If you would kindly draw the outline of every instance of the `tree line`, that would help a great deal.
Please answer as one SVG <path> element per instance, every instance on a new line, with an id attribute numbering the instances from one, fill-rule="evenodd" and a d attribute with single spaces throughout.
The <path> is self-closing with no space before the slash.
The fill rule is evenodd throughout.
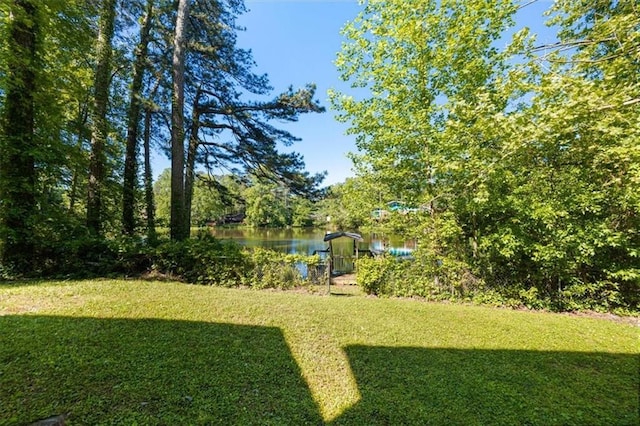
<path id="1" fill-rule="evenodd" d="M 315 201 L 294 193 L 287 187 L 271 182 L 262 182 L 254 177 L 243 181 L 232 175 L 213 176 L 199 171 L 194 188 L 192 200 L 191 221 L 194 227 L 198 227 L 241 224 L 252 227 L 309 227 L 321 225 L 319 206 Z M 168 226 L 170 218 L 171 169 L 166 169 L 159 176 L 154 185 L 154 194 L 156 202 L 156 217 L 159 226 Z"/>
<path id="2" fill-rule="evenodd" d="M 638 307 L 640 295 L 640 10 L 637 2 L 629 0 L 555 1 L 547 11 L 548 25 L 557 30 L 557 43 L 541 44 L 527 27 L 513 31 L 515 13 L 526 13 L 533 2 L 512 0 L 414 1 L 409 8 L 402 0 L 367 2 L 359 16 L 342 30 L 348 40 L 335 61 L 343 77 L 358 94 L 332 93 L 332 102 L 356 138 L 358 151 L 352 155 L 358 175 L 346 197 L 373 208 L 381 196 L 401 200 L 426 212 L 399 222 L 397 228 L 421 242 L 421 278 L 411 285 L 399 282 L 405 295 L 428 292 L 434 282 L 462 293 L 479 287 L 520 299 L 544 300 L 557 307 Z"/>
<path id="3" fill-rule="evenodd" d="M 316 195 L 323 176 L 305 173 L 300 154 L 278 152 L 278 144 L 290 145 L 299 139 L 274 125 L 274 121 L 296 121 L 300 114 L 325 111 L 315 98 L 314 84 L 275 95 L 266 75 L 256 74 L 251 52 L 236 45 L 238 16 L 246 11 L 242 0 L 171 1 L 167 0 L 0 0 L 0 262 L 18 274 L 32 270 L 45 246 L 75 238 L 105 238 L 116 235 L 155 237 L 155 212 L 150 155 L 154 150 L 161 150 L 171 157 L 170 232 L 172 240 L 188 239 L 198 168 L 275 183 L 304 198 Z"/>

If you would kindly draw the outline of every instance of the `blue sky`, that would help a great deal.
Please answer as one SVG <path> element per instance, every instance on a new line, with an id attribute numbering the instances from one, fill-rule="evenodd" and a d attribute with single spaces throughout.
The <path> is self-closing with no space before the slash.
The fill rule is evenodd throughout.
<path id="1" fill-rule="evenodd" d="M 309 82 L 317 84 L 317 97 L 328 110 L 323 114 L 303 115 L 297 123 L 283 123 L 282 127 L 303 139 L 291 148 L 304 156 L 307 169 L 311 172 L 327 171 L 326 185 L 341 182 L 353 175 L 347 153 L 355 150 L 355 137 L 344 135 L 348 125 L 337 122 L 327 100 L 327 90 L 333 88 L 349 94 L 349 86 L 339 80 L 339 75 L 333 63 L 343 40 L 340 31 L 346 22 L 353 20 L 362 8 L 356 0 L 245 0 L 248 12 L 239 19 L 239 24 L 246 27 L 246 31 L 238 35 L 238 45 L 243 48 L 251 49 L 257 65 L 256 73 L 268 73 L 275 94 L 286 90 L 289 86 L 302 87 Z M 534 33 L 539 33 L 539 42 L 553 42 L 553 32 L 543 26 L 544 19 L 541 14 L 553 3 L 549 0 L 539 0 L 520 11 L 517 17 L 517 28 L 528 25 Z M 162 169 L 156 165 L 156 173 Z"/>
<path id="2" fill-rule="evenodd" d="M 328 1 L 246 0 L 246 6 L 250 11 L 238 22 L 247 29 L 239 37 L 238 43 L 242 48 L 251 48 L 259 72 L 267 73 L 276 93 L 286 90 L 288 86 L 301 87 L 308 83 L 315 83 L 317 87 L 316 97 L 328 111 L 322 114 L 305 114 L 295 123 L 282 126 L 303 140 L 294 145 L 292 149 L 303 154 L 308 170 L 312 172 L 328 171 L 325 181 L 327 185 L 343 181 L 351 174 L 351 161 L 346 158 L 346 153 L 355 149 L 353 136 L 345 136 L 346 125 L 336 122 L 327 99 L 327 90 L 333 88 L 348 91 L 348 86 L 339 80 L 339 75 L 333 63 L 342 42 L 340 31 L 346 22 L 355 18 L 360 9 L 357 1 L 338 0 Z"/>

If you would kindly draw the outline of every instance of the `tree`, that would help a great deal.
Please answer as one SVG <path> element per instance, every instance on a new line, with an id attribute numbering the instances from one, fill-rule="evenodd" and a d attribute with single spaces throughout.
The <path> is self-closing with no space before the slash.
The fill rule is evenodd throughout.
<path id="1" fill-rule="evenodd" d="M 256 181 L 244 191 L 243 196 L 246 203 L 246 214 L 245 223 L 253 227 L 281 227 L 289 225 L 286 197 L 277 185 L 273 184 L 260 183 Z"/>
<path id="2" fill-rule="evenodd" d="M 35 133 L 35 108 L 34 99 L 39 89 L 37 85 L 39 70 L 38 58 L 40 35 L 40 12 L 37 2 L 25 0 L 11 1 L 8 21 L 7 68 L 3 109 L 0 170 L 0 246 L 2 263 L 12 267 L 19 272 L 26 272 L 30 270 L 34 250 L 33 231 L 37 197 L 35 155 L 39 148 Z"/>
<path id="3" fill-rule="evenodd" d="M 171 132 L 171 219 L 170 228 L 171 238 L 175 240 L 182 240 L 189 237 L 189 233 L 185 212 L 184 163 L 184 82 L 186 47 L 186 29 L 189 16 L 189 0 L 179 0 L 177 7 L 177 12 L 173 42 L 172 77 Z"/>
<path id="4" fill-rule="evenodd" d="M 325 110 L 314 101 L 315 87 L 311 85 L 294 92 L 292 88 L 287 92 L 268 102 L 254 102 L 248 103 L 226 98 L 218 92 L 204 92 L 202 99 L 198 99 L 194 108 L 194 124 L 191 134 L 187 175 L 192 174 L 197 148 L 205 147 L 203 155 L 205 163 L 229 168 L 243 174 L 247 174 L 288 187 L 294 193 L 313 197 L 317 192 L 317 187 L 325 175 L 312 176 L 302 171 L 305 163 L 297 153 L 282 153 L 277 150 L 278 142 L 290 145 L 298 139 L 288 132 L 276 128 L 268 122 L 274 119 L 296 121 L 300 113 L 319 112 Z M 186 194 L 191 192 L 191 180 L 187 179 Z M 224 137 L 222 141 L 215 140 Z"/>
<path id="5" fill-rule="evenodd" d="M 538 55 L 532 68 L 543 62 L 546 67 L 535 90 L 536 96 L 526 114 L 531 141 L 519 157 L 529 174 L 517 191 L 523 203 L 518 206 L 524 229 L 530 236 L 531 243 L 525 252 L 539 271 L 540 291 L 563 294 L 569 304 L 588 299 L 592 307 L 637 304 L 640 285 L 640 269 L 638 265 L 640 210 L 638 165 L 640 160 L 638 141 L 640 130 L 637 118 L 640 113 L 640 92 L 638 52 L 640 18 L 638 7 L 632 2 L 572 2 L 560 1 L 550 11 L 553 23 L 559 25 L 558 44 L 533 49 Z"/>
<path id="6" fill-rule="evenodd" d="M 315 203 L 303 197 L 297 196 L 292 196 L 289 202 L 290 203 L 291 217 L 291 221 L 290 225 L 294 227 L 309 227 L 313 226 L 314 217 L 313 217 L 316 210 Z"/>
<path id="7" fill-rule="evenodd" d="M 152 109 L 148 105 L 145 109 L 144 120 L 144 134 L 143 138 L 144 156 L 144 178 L 145 200 L 145 207 L 147 227 L 147 234 L 148 240 L 152 242 L 156 240 L 155 205 L 153 186 L 153 178 L 151 164 L 151 137 Z"/>
<path id="8" fill-rule="evenodd" d="M 201 173 L 197 176 L 194 190 L 191 214 L 191 222 L 198 226 L 205 226 L 208 222 L 215 221 L 225 215 L 225 211 L 229 206 L 229 201 L 224 199 L 219 189 L 220 185 L 218 178 L 206 175 L 205 173 Z"/>
<path id="9" fill-rule="evenodd" d="M 192 222 L 198 226 L 203 226 L 210 221 L 218 221 L 230 214 L 242 214 L 244 210 L 244 205 L 241 198 L 245 190 L 231 175 L 219 176 L 210 176 L 205 173 L 199 173 L 196 177 L 193 196 Z M 171 169 L 165 169 L 160 175 L 154 185 L 154 192 L 156 200 L 158 221 L 165 226 L 169 223 L 170 215 Z"/>
<path id="10" fill-rule="evenodd" d="M 344 30 L 349 40 L 336 61 L 344 79 L 371 94 L 358 99 L 334 93 L 331 100 L 356 135 L 359 153 L 353 156 L 360 175 L 371 183 L 378 182 L 404 201 L 428 206 L 429 212 L 421 226 L 411 227 L 424 242 L 428 259 L 446 267 L 449 260 L 511 297 L 535 293 L 557 308 L 585 303 L 589 308 L 637 305 L 638 271 L 637 264 L 638 246 L 638 107 L 638 9 L 632 2 L 557 2 L 550 12 L 560 29 L 557 45 L 535 47 L 526 27 L 515 33 L 506 49 L 498 50 L 495 43 L 511 23 L 518 2 L 478 0 L 465 2 L 422 1 L 410 9 L 395 1 L 367 3 L 362 14 Z"/>
<path id="11" fill-rule="evenodd" d="M 97 60 L 94 81 L 93 106 L 91 112 L 92 126 L 91 149 L 89 183 L 87 205 L 87 225 L 90 231 L 97 235 L 101 234 L 102 220 L 102 196 L 105 174 L 105 151 L 109 130 L 109 124 L 107 120 L 107 113 L 109 102 L 109 89 L 111 76 L 112 46 L 112 40 L 114 33 L 116 0 L 106 0 L 102 2 L 96 45 L 96 56 Z"/>
<path id="12" fill-rule="evenodd" d="M 137 171 L 138 138 L 143 97 L 143 80 L 148 58 L 148 47 L 151 37 L 152 19 L 154 12 L 154 0 L 147 0 L 145 9 L 140 29 L 140 39 L 135 51 L 135 58 L 127 119 L 127 132 L 125 166 L 124 171 L 122 219 L 124 232 L 129 235 L 133 235 L 135 231 L 135 195 Z"/>
<path id="13" fill-rule="evenodd" d="M 159 226 L 168 226 L 170 222 L 171 212 L 171 169 L 165 169 L 157 178 L 153 186 L 155 205 L 155 218 Z"/>
<path id="14" fill-rule="evenodd" d="M 352 155 L 356 169 L 369 186 L 381 188 L 391 196 L 411 205 L 424 206 L 433 216 L 461 198 L 470 198 L 477 192 L 485 166 L 494 163 L 502 151 L 504 138 L 499 137 L 499 131 L 489 132 L 494 126 L 484 126 L 494 117 L 512 107 L 519 94 L 518 89 L 508 77 L 506 64 L 512 52 L 501 52 L 493 45 L 511 23 L 516 7 L 513 3 L 502 1 L 439 2 L 424 0 L 410 8 L 397 1 L 368 3 L 361 14 L 342 31 L 350 41 L 345 45 L 336 62 L 344 80 L 350 81 L 353 87 L 369 90 L 370 96 L 359 99 L 337 93 L 331 95 L 333 106 L 342 112 L 338 119 L 352 122 L 350 132 L 355 134 L 359 153 Z"/>
<path id="15" fill-rule="evenodd" d="M 283 183 L 298 193 L 314 193 L 323 175 L 311 176 L 304 171 L 304 163 L 298 154 L 277 152 L 277 143 L 289 145 L 298 139 L 289 133 L 273 126 L 270 122 L 274 120 L 295 121 L 301 113 L 324 111 L 314 98 L 316 88 L 312 85 L 296 91 L 291 88 L 271 101 L 245 101 L 247 95 L 264 97 L 271 91 L 266 76 L 255 75 L 251 70 L 254 65 L 250 52 L 236 47 L 236 32 L 240 30 L 235 22 L 237 15 L 245 10 L 241 2 L 202 1 L 191 4 L 179 4 L 186 10 L 183 31 L 176 27 L 173 33 L 173 69 L 182 62 L 184 70 L 180 72 L 185 83 L 179 84 L 176 73 L 172 78 L 174 82 L 172 111 L 172 156 L 174 187 L 174 213 L 181 211 L 184 217 L 180 220 L 184 229 L 189 229 L 191 204 L 198 165 L 203 165 L 213 174 L 233 173 L 237 175 L 251 174 Z M 183 102 L 191 103 L 189 108 L 177 107 L 178 86 L 184 87 Z M 182 33 L 184 49 L 181 54 L 187 59 L 177 60 L 179 33 Z M 177 114 L 182 116 L 182 126 L 175 122 Z M 186 162 L 183 157 L 185 139 L 187 140 Z M 176 23 L 183 22 L 178 8 Z M 179 225 L 172 222 L 172 230 Z M 188 236 L 185 232 L 180 238 Z"/>
<path id="16" fill-rule="evenodd" d="M 496 100 L 497 80 L 504 62 L 503 54 L 492 46 L 510 22 L 516 7 L 511 2 L 499 1 L 441 2 L 423 0 L 409 8 L 400 1 L 370 2 L 353 22 L 342 31 L 350 42 L 345 45 L 336 62 L 344 80 L 350 80 L 354 88 L 366 88 L 372 95 L 361 99 L 335 93 L 331 95 L 333 106 L 342 112 L 338 119 L 352 122 L 351 133 L 356 134 L 356 144 L 360 153 L 353 156 L 356 168 L 364 176 L 373 175 L 398 198 L 412 204 L 428 203 L 447 192 L 448 176 L 460 162 L 466 148 L 453 139 L 442 136 L 450 120 L 457 122 L 466 118 L 456 116 L 454 109 L 462 105 L 473 105 L 484 96 L 489 101 Z"/>
<path id="17" fill-rule="evenodd" d="M 321 218 L 323 222 L 327 222 L 341 230 L 350 231 L 355 230 L 363 226 L 372 225 L 372 212 L 376 209 L 384 208 L 386 202 L 392 200 L 380 185 L 369 185 L 369 180 L 361 178 L 348 178 L 345 182 L 335 184 L 329 187 L 326 194 L 318 203 Z"/>
<path id="18" fill-rule="evenodd" d="M 300 114 L 325 111 L 315 99 L 315 85 L 309 85 L 298 90 L 292 88 L 269 101 L 247 101 L 245 96 L 250 95 L 265 98 L 271 91 L 267 76 L 253 74 L 254 63 L 250 52 L 236 47 L 236 33 L 241 30 L 235 22 L 237 16 L 245 11 L 242 3 L 229 3 L 225 6 L 218 2 L 205 1 L 194 4 L 190 20 L 189 43 L 190 60 L 188 64 L 187 74 L 192 90 L 191 121 L 185 177 L 185 207 L 188 218 L 196 164 L 200 163 L 209 168 L 232 172 L 239 175 L 253 175 L 288 186 L 295 193 L 311 195 L 316 191 L 322 175 L 312 176 L 304 172 L 304 163 L 297 153 L 285 154 L 277 151 L 278 142 L 288 146 L 299 139 L 271 124 L 274 120 L 287 121 L 296 121 Z"/>

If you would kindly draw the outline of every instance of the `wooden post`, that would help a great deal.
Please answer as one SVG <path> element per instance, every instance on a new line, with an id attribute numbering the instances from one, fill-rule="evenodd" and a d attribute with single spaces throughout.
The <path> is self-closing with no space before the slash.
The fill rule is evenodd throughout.
<path id="1" fill-rule="evenodd" d="M 333 254 L 332 241 L 329 241 L 329 260 L 330 258 L 329 267 L 329 276 L 330 278 L 332 274 L 333 262 Z"/>
<path id="2" fill-rule="evenodd" d="M 332 260 L 331 255 L 328 259 L 327 266 L 327 272 L 328 270 L 327 279 L 327 285 L 328 293 L 326 294 L 330 295 L 331 294 L 330 290 L 331 280 L 331 276 Z"/>
<path id="3" fill-rule="evenodd" d="M 359 249 L 358 244 L 355 239 L 354 241 L 355 251 L 354 271 L 354 273 L 357 273 L 357 263 L 359 255 Z"/>

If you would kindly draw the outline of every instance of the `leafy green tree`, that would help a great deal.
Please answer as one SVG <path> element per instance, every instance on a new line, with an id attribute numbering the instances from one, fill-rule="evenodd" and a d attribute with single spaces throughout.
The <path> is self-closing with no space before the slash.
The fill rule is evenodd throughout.
<path id="1" fill-rule="evenodd" d="M 24 166 L 24 161 L 11 158 L 15 139 L 6 135 L 27 127 L 32 129 L 32 137 L 22 140 L 31 144 L 29 148 L 22 146 L 19 150 L 22 156 L 30 157 L 34 165 L 33 174 L 23 170 L 19 175 L 33 184 L 21 184 L 21 177 L 15 176 L 8 180 L 0 179 L 3 193 L 2 200 L 7 199 L 6 207 L 10 204 L 12 195 L 16 190 L 30 192 L 32 196 L 20 195 L 21 203 L 31 204 L 28 210 L 19 214 L 28 226 L 19 232 L 15 226 L 1 227 L 8 233 L 0 236 L 0 245 L 11 240 L 13 235 L 22 234 L 18 239 L 32 248 L 23 253 L 30 261 L 24 264 L 27 272 L 34 272 L 27 264 L 38 265 L 38 257 L 46 247 L 78 231 L 79 225 L 76 215 L 83 213 L 81 203 L 77 203 L 87 171 L 85 144 L 88 137 L 88 93 L 91 86 L 92 71 L 87 60 L 87 52 L 91 51 L 95 38 L 90 24 L 95 15 L 93 9 L 83 1 L 52 2 L 0 1 L 0 108 L 2 112 L 2 153 L 0 175 L 16 166 Z M 34 51 L 30 53 L 22 48 L 17 57 L 12 53 L 16 47 L 12 31 L 26 24 L 20 31 L 24 37 L 26 29 L 33 31 Z M 16 94 L 23 106 L 31 104 L 32 116 L 13 114 Z M 15 77 L 24 81 L 15 87 Z M 12 250 L 13 255 L 21 256 L 20 250 Z M 20 68 L 27 65 L 31 71 Z"/>
<path id="2" fill-rule="evenodd" d="M 604 307 L 637 305 L 638 281 L 638 120 L 638 9 L 632 2 L 557 2 L 551 10 L 552 22 L 560 27 L 558 44 L 536 47 L 526 28 L 516 33 L 504 51 L 495 47 L 520 3 L 504 1 L 437 2 L 424 0 L 408 8 L 398 1 L 370 2 L 344 32 L 349 40 L 337 60 L 338 68 L 353 87 L 366 89 L 370 95 L 356 98 L 334 93 L 331 100 L 357 137 L 358 154 L 354 155 L 355 166 L 364 180 L 387 187 L 392 194 L 406 202 L 427 207 L 421 226 L 408 225 L 423 242 L 425 259 L 464 268 L 484 278 L 488 284 L 513 296 L 537 294 L 555 307 Z"/>
<path id="3" fill-rule="evenodd" d="M 373 176 L 399 199 L 411 204 L 427 203 L 447 190 L 448 176 L 460 162 L 466 148 L 454 139 L 444 137 L 443 133 L 451 119 L 454 123 L 466 119 L 455 115 L 455 109 L 461 105 L 473 105 L 483 96 L 491 102 L 504 57 L 493 45 L 510 22 L 516 6 L 504 1 L 441 2 L 422 0 L 409 7 L 401 1 L 373 2 L 367 3 L 362 13 L 342 31 L 349 41 L 335 60 L 344 80 L 350 81 L 354 88 L 366 89 L 372 96 L 360 98 L 332 93 L 333 106 L 342 112 L 338 119 L 351 122 L 359 153 L 353 156 L 356 168 L 363 176 Z"/>
<path id="4" fill-rule="evenodd" d="M 343 183 L 335 184 L 329 187 L 323 199 L 318 202 L 320 224 L 324 226 L 330 225 L 342 230 L 355 230 L 363 226 L 372 225 L 372 212 L 382 207 L 382 201 L 388 201 L 388 195 L 381 186 L 370 185 L 369 178 L 349 178 Z"/>
<path id="5" fill-rule="evenodd" d="M 148 61 L 149 47 L 151 40 L 151 31 L 155 12 L 154 7 L 155 0 L 147 0 L 140 28 L 140 38 L 134 52 L 135 57 L 127 118 L 127 134 L 124 170 L 122 220 L 125 234 L 133 235 L 136 227 L 135 214 L 135 194 L 137 175 L 138 138 L 143 100 L 143 80 Z"/>
<path id="6" fill-rule="evenodd" d="M 40 50 L 40 9 L 36 3 L 31 1 L 12 1 L 9 5 L 6 51 L 7 57 L 3 108 L 0 171 L 0 236 L 3 244 L 0 246 L 2 263 L 13 267 L 19 272 L 29 271 L 34 250 L 33 232 L 37 197 L 36 153 L 40 148 L 35 133 L 36 110 L 35 103 L 40 69 L 37 58 Z"/>
<path id="7" fill-rule="evenodd" d="M 224 216 L 227 209 L 230 205 L 229 200 L 224 197 L 224 190 L 220 189 L 221 185 L 217 178 L 208 176 L 204 172 L 197 176 L 194 190 L 190 222 L 197 226 L 203 226 L 210 221 L 215 221 Z"/>
<path id="8" fill-rule="evenodd" d="M 315 203 L 308 199 L 298 196 L 293 196 L 289 199 L 291 214 L 291 221 L 290 225 L 294 227 L 309 227 L 313 226 L 314 221 L 313 217 L 316 209 L 315 207 Z"/>
<path id="9" fill-rule="evenodd" d="M 87 226 L 94 234 L 99 235 L 102 229 L 103 211 L 103 189 L 105 177 L 106 157 L 105 153 L 109 128 L 107 116 L 109 101 L 109 92 L 113 52 L 112 41 L 115 29 L 116 0 L 105 0 L 101 5 L 97 39 L 96 44 L 96 69 L 94 79 L 93 105 L 91 111 L 92 126 L 90 163 L 87 208 Z"/>
<path id="10" fill-rule="evenodd" d="M 225 215 L 240 214 L 244 212 L 244 204 L 240 200 L 245 188 L 232 177 L 228 175 L 220 177 L 210 176 L 205 173 L 199 173 L 196 178 L 193 197 L 191 215 L 191 223 L 197 226 L 203 226 L 208 222 L 223 219 Z M 159 176 L 154 185 L 154 192 L 156 203 L 155 217 L 161 225 L 168 226 L 170 218 L 170 183 L 171 169 L 165 169 Z"/>
<path id="11" fill-rule="evenodd" d="M 531 240 L 524 252 L 538 272 L 540 291 L 559 292 L 572 303 L 576 300 L 588 300 L 596 306 L 607 307 L 638 302 L 637 292 L 640 287 L 640 270 L 638 264 L 640 209 L 638 164 L 640 159 L 638 144 L 640 128 L 637 118 L 640 113 L 640 91 L 638 53 L 640 18 L 638 7 L 631 2 L 573 2 L 559 1 L 550 11 L 553 23 L 559 26 L 559 42 L 554 46 L 539 47 L 535 52 L 542 52 L 532 67 L 541 62 L 548 68 L 541 75 L 532 106 L 525 113 L 529 143 L 522 147 L 521 166 L 529 172 L 527 179 L 515 191 L 518 195 L 518 209 L 523 218 L 523 230 Z"/>
<path id="12" fill-rule="evenodd" d="M 169 225 L 171 212 L 170 208 L 171 186 L 171 169 L 165 169 L 158 177 L 155 181 L 153 188 L 155 204 L 155 217 L 157 225 L 165 227 Z"/>
<path id="13" fill-rule="evenodd" d="M 243 192 L 243 196 L 246 204 L 246 214 L 245 223 L 253 227 L 282 227 L 286 226 L 290 223 L 286 197 L 286 192 L 275 184 L 269 183 L 260 183 L 256 181 Z"/>

